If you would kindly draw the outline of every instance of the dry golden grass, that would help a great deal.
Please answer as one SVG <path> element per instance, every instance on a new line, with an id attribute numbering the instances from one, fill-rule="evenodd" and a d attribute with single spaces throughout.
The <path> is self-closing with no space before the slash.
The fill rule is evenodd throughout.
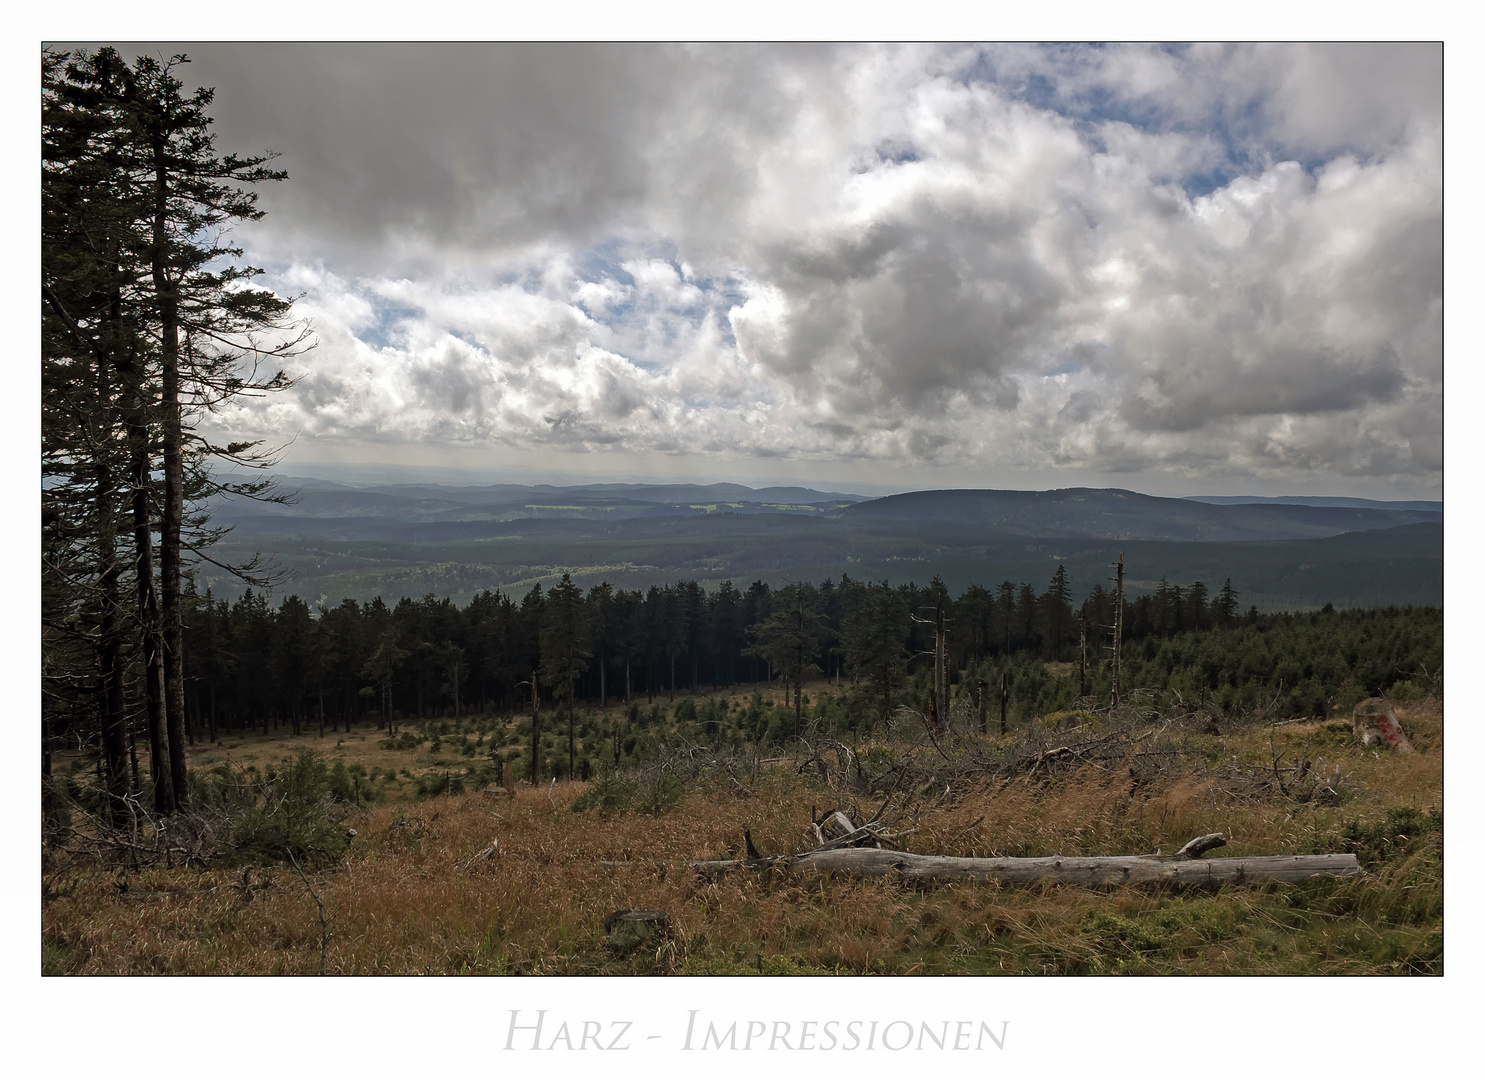
<path id="1" fill-rule="evenodd" d="M 973 886 L 916 889 L 885 882 L 737 873 L 706 882 L 675 862 L 738 854 L 745 827 L 765 854 L 803 850 L 811 810 L 835 805 L 838 793 L 787 763 L 759 773 L 750 787 L 705 781 L 664 814 L 573 812 L 570 806 L 588 785 L 572 783 L 381 805 L 347 819 L 358 834 L 338 867 L 308 874 L 330 920 L 325 970 L 332 974 L 411 973 L 1070 973 L 1074 972 L 1341 973 L 1439 970 L 1442 947 L 1442 854 L 1431 841 L 1356 881 L 1210 892 Z M 1427 705 L 1400 713 L 1418 753 L 1400 756 L 1363 749 L 1335 727 L 1304 723 L 1193 740 L 1208 765 L 1137 785 L 1126 768 L 1088 768 L 1053 778 L 994 780 L 962 792 L 921 791 L 898 813 L 912 851 L 962 855 L 1109 854 L 1170 850 L 1201 832 L 1224 831 L 1231 841 L 1223 855 L 1333 850 L 1352 822 L 1378 828 L 1396 807 L 1442 807 L 1442 708 Z M 49 854 L 44 868 L 43 941 L 46 970 L 82 973 L 311 973 L 319 970 L 320 925 L 316 903 L 293 867 L 125 871 Z M 1325 774 L 1341 765 L 1343 800 L 1335 806 L 1237 790 L 1218 765 L 1291 759 L 1306 748 Z M 625 908 L 659 908 L 671 914 L 675 933 L 664 945 L 620 957 L 605 944 L 604 917 Z M 341 736 L 346 760 L 357 760 L 364 742 Z M 358 760 L 387 765 L 378 749 Z M 880 800 L 856 797 L 869 814 Z M 498 838 L 495 856 L 479 857 Z"/>

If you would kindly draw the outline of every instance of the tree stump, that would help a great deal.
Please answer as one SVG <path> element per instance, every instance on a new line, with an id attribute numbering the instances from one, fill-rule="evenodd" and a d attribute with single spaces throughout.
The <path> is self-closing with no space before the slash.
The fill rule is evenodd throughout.
<path id="1" fill-rule="evenodd" d="M 833 840 L 842 838 L 855 831 L 857 827 L 845 813 L 838 809 L 826 815 L 819 823 L 824 840 Z"/>
<path id="2" fill-rule="evenodd" d="M 1398 720 L 1392 703 L 1384 698 L 1368 698 L 1356 705 L 1353 714 L 1353 731 L 1356 737 L 1368 746 L 1377 745 L 1403 753 L 1412 753 L 1412 748 Z"/>
<path id="3" fill-rule="evenodd" d="M 605 920 L 608 947 L 618 955 L 626 955 L 652 943 L 657 943 L 668 936 L 670 928 L 668 916 L 665 911 L 639 909 L 614 911 Z"/>

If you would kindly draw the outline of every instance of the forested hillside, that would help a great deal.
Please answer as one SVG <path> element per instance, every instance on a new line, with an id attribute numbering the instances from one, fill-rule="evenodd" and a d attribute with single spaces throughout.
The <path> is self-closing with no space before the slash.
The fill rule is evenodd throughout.
<path id="1" fill-rule="evenodd" d="M 1292 539 L 1442 520 L 1442 511 L 1348 506 L 1316 506 L 1281 503 L 1227 504 L 1152 496 L 1121 489 L 1070 488 L 1046 491 L 956 490 L 908 492 L 843 508 L 843 517 L 858 520 L 904 520 L 975 521 L 997 532 L 1046 537 L 1211 541 Z"/>
<path id="2" fill-rule="evenodd" d="M 465 605 L 484 589 L 524 592 L 537 582 L 549 587 L 566 574 L 586 590 L 605 581 L 628 590 L 690 579 L 714 590 L 723 581 L 765 581 L 775 588 L 793 580 L 939 578 L 956 593 L 984 580 L 1045 581 L 1060 563 L 1079 596 L 1109 577 L 1109 567 L 1124 551 L 1132 571 L 1127 587 L 1132 595 L 1155 589 L 1161 575 L 1183 581 L 1232 579 L 1248 601 L 1265 611 L 1335 606 L 1443 605 L 1443 528 L 1426 523 L 1312 539 L 1227 542 L 1120 541 L 996 535 L 971 522 L 867 522 L 775 515 L 703 515 L 599 524 L 577 521 L 533 520 L 509 523 L 492 535 L 487 523 L 448 523 L 438 528 L 364 519 L 320 522 L 321 534 L 304 536 L 268 519 L 245 520 L 218 544 L 218 559 L 243 561 L 265 552 L 277 572 L 276 596 L 295 593 L 315 603 L 421 598 L 431 592 Z M 235 600 L 244 586 L 228 572 L 203 564 L 198 573 L 199 588 Z"/>
<path id="3" fill-rule="evenodd" d="M 341 604 L 316 610 L 293 595 L 272 606 L 254 591 L 231 603 L 207 595 L 191 598 L 187 643 L 190 724 L 200 738 L 240 729 L 343 730 L 348 723 L 531 711 L 533 679 L 540 710 L 558 709 L 564 726 L 573 711 L 618 702 L 670 702 L 712 687 L 785 685 L 779 723 L 759 715 L 707 729 L 743 741 L 781 741 L 793 734 L 791 697 L 800 682 L 824 679 L 833 688 L 832 719 L 853 731 L 887 716 L 897 704 L 929 709 L 936 616 L 943 611 L 945 712 L 955 699 L 977 708 L 980 681 L 994 688 L 996 717 L 1002 675 L 1012 718 L 1030 717 L 1112 697 L 1111 634 L 1115 618 L 1113 594 L 1099 585 L 1076 604 L 1060 568 L 1044 589 L 1005 581 L 992 590 L 974 586 L 953 597 L 938 580 L 925 587 L 841 580 L 773 589 L 760 581 L 741 592 L 728 581 L 710 591 L 691 581 L 643 592 L 600 585 L 585 593 L 565 578 L 550 590 L 537 585 L 519 594 L 488 590 L 462 608 L 446 598 Z M 1232 587 L 1160 583 L 1152 593 L 1124 602 L 1121 652 L 1123 689 L 1151 688 L 1230 711 L 1263 708 L 1278 716 L 1324 716 L 1377 692 L 1434 692 L 1442 663 L 1442 614 L 1437 608 L 1325 611 L 1260 616 Z M 55 730 L 86 722 L 87 702 L 80 699 Z"/>

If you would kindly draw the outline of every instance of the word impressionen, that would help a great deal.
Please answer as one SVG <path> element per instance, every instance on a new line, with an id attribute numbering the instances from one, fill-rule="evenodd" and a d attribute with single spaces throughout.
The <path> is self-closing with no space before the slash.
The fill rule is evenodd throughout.
<path id="1" fill-rule="evenodd" d="M 983 1020 L 848 1020 L 758 1020 L 706 1020 L 703 1030 L 698 1010 L 689 1010 L 683 1050 L 817 1050 L 821 1051 L 888 1050 L 986 1050 L 988 1043 L 1004 1051 L 1009 1021 L 1000 1021 L 998 1034 L 995 1027 Z"/>
<path id="2" fill-rule="evenodd" d="M 901 1051 L 905 1050 L 978 1051 L 1005 1050 L 1009 1022 L 961 1019 L 923 1020 L 749 1019 L 701 1017 L 701 1010 L 688 1010 L 681 1051 Z M 512 1009 L 504 1050 L 625 1050 L 667 1046 L 666 1035 L 637 1033 L 633 1020 L 549 1019 L 545 1008 L 528 1012 Z"/>

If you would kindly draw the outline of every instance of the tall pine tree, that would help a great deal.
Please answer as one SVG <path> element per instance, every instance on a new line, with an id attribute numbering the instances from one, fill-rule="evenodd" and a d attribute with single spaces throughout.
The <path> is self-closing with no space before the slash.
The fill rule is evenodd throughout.
<path id="1" fill-rule="evenodd" d="M 138 630 L 158 807 L 167 811 L 186 804 L 182 600 L 187 558 L 218 536 L 191 507 L 223 488 L 256 497 L 268 494 L 263 482 L 223 484 L 204 465 L 210 456 L 260 467 L 269 460 L 254 441 L 212 445 L 196 430 L 200 415 L 238 396 L 284 389 L 291 381 L 275 365 L 303 350 L 308 330 L 291 322 L 291 302 L 251 283 L 262 272 L 242 263 L 243 251 L 223 239 L 231 225 L 261 217 L 251 185 L 285 178 L 266 164 L 271 156 L 218 155 L 207 112 L 215 91 L 203 88 L 188 96 L 175 72 L 187 59 L 139 57 L 131 66 L 113 49 L 43 56 L 43 369 L 59 403 L 55 416 L 83 418 L 94 434 L 69 440 L 65 424 L 44 425 L 44 456 L 75 473 L 88 462 L 97 508 L 110 508 L 107 521 L 97 514 L 91 529 L 99 553 L 123 532 L 114 521 L 127 493 L 130 510 Z M 102 582 L 117 581 L 112 559 L 99 559 L 97 574 Z M 106 649 L 98 664 L 108 684 L 110 660 Z M 105 730 L 114 726 L 112 705 L 105 707 Z"/>

